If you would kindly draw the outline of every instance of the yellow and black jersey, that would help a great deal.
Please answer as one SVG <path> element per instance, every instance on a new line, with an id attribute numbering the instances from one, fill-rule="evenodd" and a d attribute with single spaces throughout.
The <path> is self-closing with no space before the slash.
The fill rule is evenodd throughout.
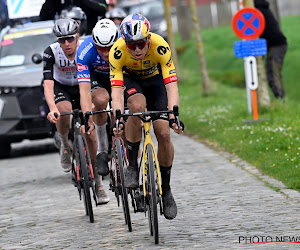
<path id="1" fill-rule="evenodd" d="M 161 66 L 162 74 L 165 84 L 168 84 L 172 82 L 176 82 L 177 80 L 176 72 L 174 64 L 172 60 L 170 47 L 168 43 L 160 36 L 154 33 L 150 33 L 151 35 L 149 49 L 146 55 L 142 60 L 135 59 L 129 52 L 126 46 L 126 44 L 123 38 L 119 38 L 113 46 L 110 51 L 109 57 L 110 67 L 110 79 L 112 87 L 124 87 L 123 75 L 124 73 L 142 79 L 151 77 L 155 75 L 159 74 L 158 67 L 159 63 Z"/>

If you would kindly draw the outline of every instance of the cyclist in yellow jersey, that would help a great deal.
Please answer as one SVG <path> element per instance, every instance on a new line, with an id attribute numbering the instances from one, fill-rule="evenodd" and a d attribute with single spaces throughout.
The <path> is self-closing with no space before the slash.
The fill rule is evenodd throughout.
<path id="1" fill-rule="evenodd" d="M 147 111 L 160 111 L 170 109 L 175 105 L 179 105 L 179 98 L 176 73 L 169 45 L 161 36 L 150 32 L 150 24 L 148 20 L 140 14 L 131 14 L 124 19 L 121 25 L 121 33 L 122 37 L 115 43 L 110 51 L 109 57 L 110 67 L 110 77 L 112 89 L 111 97 L 113 110 L 120 109 L 124 112 L 124 102 L 126 103 L 130 113 Z M 177 134 L 182 133 L 184 125 L 181 121 L 181 128 L 177 127 L 173 114 L 162 114 L 153 121 L 153 127 L 158 143 L 158 150 L 157 154 L 161 172 L 162 182 L 162 197 L 164 216 L 168 219 L 172 219 L 176 217 L 177 213 L 177 207 L 170 188 L 170 177 L 174 154 L 174 148 L 171 140 L 169 125 Z M 138 117 L 129 117 L 126 123 L 125 129 L 128 146 L 129 156 L 129 166 L 126 173 L 125 186 L 129 188 L 138 188 L 138 165 L 137 160 L 139 147 L 142 136 L 142 126 Z"/>

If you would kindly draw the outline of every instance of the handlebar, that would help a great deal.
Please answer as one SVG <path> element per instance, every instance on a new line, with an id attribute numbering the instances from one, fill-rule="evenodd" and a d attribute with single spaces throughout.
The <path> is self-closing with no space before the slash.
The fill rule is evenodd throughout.
<path id="1" fill-rule="evenodd" d="M 85 132 L 86 134 L 89 129 L 88 121 L 90 116 L 93 115 L 103 113 L 107 113 L 112 112 L 112 109 L 108 109 L 106 110 L 92 111 L 88 111 L 84 114 L 83 118 L 85 127 Z M 82 111 L 78 109 L 75 109 L 70 112 L 62 113 L 61 112 L 60 116 L 73 115 L 75 117 L 80 117 L 81 113 L 82 114 L 84 113 Z M 54 127 L 53 128 L 54 124 L 52 123 L 51 122 L 50 135 L 52 135 Z M 54 115 L 57 119 L 58 115 L 55 111 Z"/>
<path id="2" fill-rule="evenodd" d="M 116 124 L 117 132 L 118 134 L 118 129 L 121 117 L 136 116 L 140 118 L 143 122 L 148 122 L 152 120 L 153 120 L 153 118 L 160 114 L 165 113 L 173 113 L 175 117 L 176 123 L 179 129 L 180 127 L 179 112 L 179 108 L 177 105 L 173 105 L 173 110 L 161 111 L 148 111 L 144 112 L 128 113 L 121 114 L 121 113 L 120 109 L 116 109 Z M 150 118 L 147 118 L 148 117 Z"/>

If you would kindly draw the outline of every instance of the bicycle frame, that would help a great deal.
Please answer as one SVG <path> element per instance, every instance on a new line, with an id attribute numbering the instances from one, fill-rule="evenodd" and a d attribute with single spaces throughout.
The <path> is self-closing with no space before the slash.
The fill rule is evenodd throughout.
<path id="1" fill-rule="evenodd" d="M 156 167 L 157 174 L 158 178 L 158 183 L 160 195 L 162 195 L 161 180 L 160 171 L 157 157 L 155 149 L 153 142 L 151 138 L 150 130 L 151 126 L 151 122 L 150 120 L 148 121 L 144 121 L 144 143 L 143 148 L 142 161 L 143 183 L 143 189 L 144 197 L 146 197 L 146 188 L 145 186 L 147 175 L 146 167 L 147 155 L 146 151 L 147 145 L 151 145 L 153 151 Z"/>

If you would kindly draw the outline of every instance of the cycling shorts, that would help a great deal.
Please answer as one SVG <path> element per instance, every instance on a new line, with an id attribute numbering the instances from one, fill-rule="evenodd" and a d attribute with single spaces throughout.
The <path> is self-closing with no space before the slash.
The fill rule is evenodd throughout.
<path id="1" fill-rule="evenodd" d="M 164 81 L 161 75 L 155 75 L 149 78 L 141 79 L 135 77 L 127 74 L 124 74 L 125 98 L 125 103 L 127 103 L 128 98 L 138 93 L 143 94 L 146 99 L 147 111 L 158 111 L 167 110 L 168 102 L 167 96 L 167 92 L 165 86 Z M 167 113 L 163 113 L 153 120 L 161 119 L 165 120 L 169 120 L 169 117 Z"/>
<path id="2" fill-rule="evenodd" d="M 110 96 L 111 93 L 111 85 L 110 81 L 109 76 L 105 76 L 95 75 L 91 74 L 90 76 L 91 86 L 91 91 L 95 91 L 93 90 L 100 88 L 105 88 L 108 92 Z"/>
<path id="3" fill-rule="evenodd" d="M 67 101 L 71 102 L 73 109 L 80 109 L 80 99 L 79 86 L 77 85 L 73 86 L 69 86 L 58 83 L 60 82 L 55 81 L 54 86 L 54 94 L 55 104 L 56 104 L 62 101 Z"/>

